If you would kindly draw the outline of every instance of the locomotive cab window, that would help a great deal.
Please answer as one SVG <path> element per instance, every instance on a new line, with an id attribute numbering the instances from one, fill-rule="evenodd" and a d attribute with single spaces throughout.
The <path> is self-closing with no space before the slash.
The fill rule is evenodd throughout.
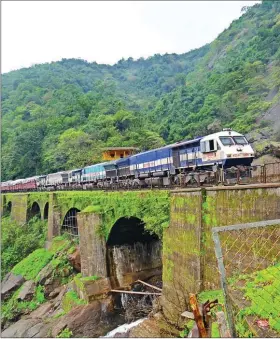
<path id="1" fill-rule="evenodd" d="M 215 149 L 214 144 L 214 140 L 209 140 L 209 147 L 210 151 L 214 151 Z"/>
<path id="2" fill-rule="evenodd" d="M 245 137 L 240 136 L 237 136 L 233 137 L 234 140 L 237 145 L 244 145 L 248 144 L 248 143 L 245 138 Z"/>
<path id="3" fill-rule="evenodd" d="M 219 138 L 223 145 L 226 146 L 234 145 L 234 143 L 231 137 L 221 137 Z"/>

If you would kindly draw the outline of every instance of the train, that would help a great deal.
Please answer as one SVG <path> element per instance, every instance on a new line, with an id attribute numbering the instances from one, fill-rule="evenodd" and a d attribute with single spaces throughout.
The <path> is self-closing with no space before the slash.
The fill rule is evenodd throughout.
<path id="1" fill-rule="evenodd" d="M 204 136 L 182 141 L 115 160 L 92 165 L 81 168 L 11 181 L 1 183 L 2 192 L 10 192 L 42 190 L 78 189 L 106 189 L 125 188 L 170 187 L 176 186 L 185 187 L 193 185 L 205 185 L 221 183 L 236 183 L 248 176 L 248 169 L 251 165 L 254 158 L 254 151 L 244 135 L 229 129 L 223 129 L 222 131 Z"/>

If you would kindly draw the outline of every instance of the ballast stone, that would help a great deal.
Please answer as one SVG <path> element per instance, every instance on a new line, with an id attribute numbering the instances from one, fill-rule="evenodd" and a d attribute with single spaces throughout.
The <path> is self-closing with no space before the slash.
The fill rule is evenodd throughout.
<path id="1" fill-rule="evenodd" d="M 4 300 L 8 297 L 9 297 L 11 293 L 24 283 L 25 280 L 23 276 L 19 275 L 15 275 L 14 273 L 10 272 L 4 277 L 4 278 L 1 284 L 1 299 Z"/>

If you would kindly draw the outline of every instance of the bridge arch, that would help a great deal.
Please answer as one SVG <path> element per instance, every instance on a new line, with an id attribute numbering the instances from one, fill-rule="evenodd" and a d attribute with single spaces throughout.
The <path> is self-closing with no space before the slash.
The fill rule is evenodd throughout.
<path id="1" fill-rule="evenodd" d="M 44 211 L 43 218 L 44 220 L 48 220 L 49 206 L 49 202 L 46 202 L 45 206 L 44 207 Z"/>
<path id="2" fill-rule="evenodd" d="M 140 219 L 136 217 L 120 217 L 112 227 L 106 242 L 106 257 L 107 273 L 111 280 L 113 285 L 117 287 L 126 287 L 138 279 L 147 279 L 153 276 L 158 275 L 161 281 L 161 270 L 162 266 L 161 253 L 161 242 L 158 236 L 150 233 L 145 230 L 145 223 Z"/>
<path id="3" fill-rule="evenodd" d="M 41 218 L 41 212 L 40 207 L 38 203 L 39 202 L 34 201 L 30 207 L 28 208 L 27 213 L 27 221 L 28 221 L 34 217 L 37 216 L 39 218 Z"/>
<path id="4" fill-rule="evenodd" d="M 145 224 L 140 218 L 136 217 L 120 217 L 114 224 L 110 231 L 109 235 L 107 239 L 107 246 L 114 246 L 127 244 L 129 245 L 133 244 L 137 242 L 142 242 L 144 243 L 153 241 L 159 239 L 157 235 L 148 233 L 145 229 Z"/>
<path id="5" fill-rule="evenodd" d="M 77 208 L 75 207 L 71 207 L 66 213 L 63 219 L 62 225 L 61 228 L 61 233 L 67 233 L 71 235 L 71 236 L 75 236 L 78 237 L 79 235 L 78 225 L 77 220 L 77 213 L 81 211 Z"/>

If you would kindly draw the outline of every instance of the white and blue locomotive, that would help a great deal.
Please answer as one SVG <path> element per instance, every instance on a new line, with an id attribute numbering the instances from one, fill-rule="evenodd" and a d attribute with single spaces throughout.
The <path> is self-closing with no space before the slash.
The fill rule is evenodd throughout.
<path id="1" fill-rule="evenodd" d="M 224 183 L 228 181 L 225 175 L 228 169 L 231 169 L 230 173 L 249 173 L 244 170 L 251 165 L 254 157 L 254 152 L 251 146 L 243 135 L 228 129 L 224 129 L 223 131 L 191 140 L 186 140 L 162 147 L 133 155 L 129 157 L 103 163 L 91 165 L 84 168 L 50 174 L 42 176 L 36 177 L 38 189 L 49 189 L 80 188 L 85 189 L 97 187 L 98 188 L 116 188 L 121 187 L 132 188 L 153 186 L 160 187 L 167 187 L 174 184 L 184 186 L 195 182 L 199 185 L 203 183 L 220 182 Z"/>

